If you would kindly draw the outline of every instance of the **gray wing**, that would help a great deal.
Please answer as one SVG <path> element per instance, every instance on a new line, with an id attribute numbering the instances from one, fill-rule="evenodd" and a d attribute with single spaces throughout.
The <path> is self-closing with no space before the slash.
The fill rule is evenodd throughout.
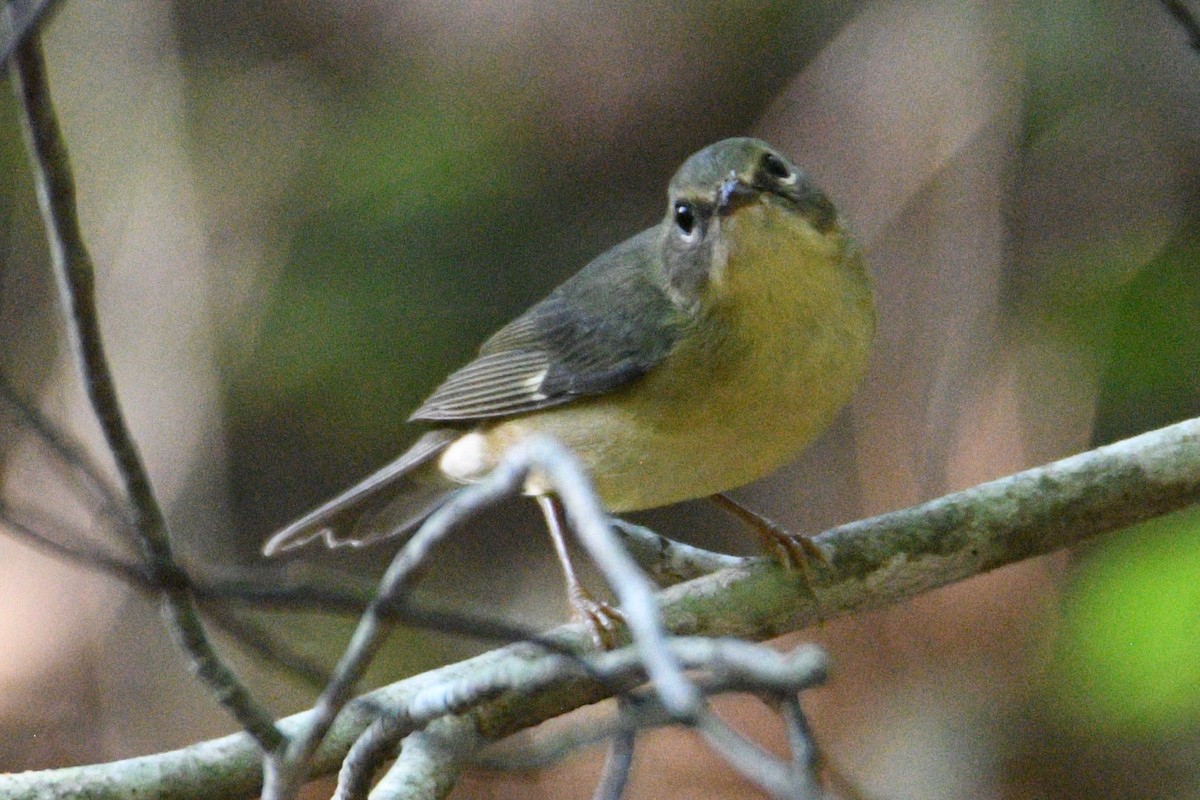
<path id="1" fill-rule="evenodd" d="M 674 306 L 658 281 L 654 263 L 659 229 L 650 229 L 603 254 L 542 301 L 483 343 L 477 358 L 448 377 L 410 418 L 414 420 L 465 421 L 508 416 L 559 405 L 579 397 L 611 392 L 641 377 L 671 352 L 687 322 L 682 312 Z"/>

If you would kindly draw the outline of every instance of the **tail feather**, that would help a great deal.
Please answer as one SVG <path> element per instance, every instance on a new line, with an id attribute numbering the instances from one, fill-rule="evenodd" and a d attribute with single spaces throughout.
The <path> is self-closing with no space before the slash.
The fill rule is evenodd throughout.
<path id="1" fill-rule="evenodd" d="M 317 539 L 323 539 L 328 547 L 361 546 L 411 532 L 454 491 L 455 486 L 434 467 L 434 459 L 461 434 L 457 431 L 444 429 L 427 432 L 396 460 L 336 497 L 293 522 L 270 537 L 263 547 L 264 555 L 271 556 L 300 547 Z"/>

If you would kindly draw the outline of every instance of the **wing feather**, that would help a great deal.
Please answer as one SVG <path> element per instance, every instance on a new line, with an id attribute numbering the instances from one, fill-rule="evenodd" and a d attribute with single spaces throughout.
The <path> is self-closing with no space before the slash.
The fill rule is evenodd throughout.
<path id="1" fill-rule="evenodd" d="M 449 482 L 415 479 L 416 473 L 436 457 L 460 435 L 456 430 L 443 429 L 427 432 L 397 459 L 346 491 L 301 517 L 273 535 L 263 547 L 264 554 L 270 556 L 300 547 L 316 539 L 323 539 L 329 548 L 349 544 L 358 546 L 384 538 L 403 535 L 413 530 L 454 488 Z"/>
<path id="2" fill-rule="evenodd" d="M 484 342 L 477 358 L 448 377 L 412 416 L 411 420 L 466 421 L 510 416 L 562 404 L 582 396 L 602 394 L 620 388 L 645 374 L 670 353 L 687 322 L 682 311 L 673 305 L 661 281 L 655 260 L 660 231 L 654 227 L 602 255 L 542 301 Z"/>

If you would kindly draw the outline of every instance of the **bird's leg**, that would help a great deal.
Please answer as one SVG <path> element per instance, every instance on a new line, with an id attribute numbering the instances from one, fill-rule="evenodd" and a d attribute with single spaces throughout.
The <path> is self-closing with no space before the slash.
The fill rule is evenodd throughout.
<path id="1" fill-rule="evenodd" d="M 790 533 L 771 520 L 747 508 L 724 494 L 714 494 L 710 498 L 716 505 L 741 521 L 757 534 L 765 549 L 775 557 L 788 570 L 799 570 L 803 575 L 806 584 L 811 591 L 813 586 L 810 564 L 810 558 L 827 566 L 829 562 L 825 554 L 811 539 L 803 535 Z"/>
<path id="2" fill-rule="evenodd" d="M 616 645 L 615 632 L 618 626 L 625 622 L 620 611 L 609 604 L 595 599 L 582 585 L 577 576 L 566 545 L 565 536 L 565 513 L 559 500 L 554 495 L 537 495 L 537 500 L 545 517 L 556 552 L 564 573 L 568 598 L 575 617 L 590 626 L 594 640 L 599 648 L 611 649 Z"/>

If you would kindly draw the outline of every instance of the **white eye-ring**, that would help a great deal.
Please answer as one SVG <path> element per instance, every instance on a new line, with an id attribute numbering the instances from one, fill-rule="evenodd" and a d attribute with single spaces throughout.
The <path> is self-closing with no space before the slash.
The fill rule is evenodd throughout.
<path id="1" fill-rule="evenodd" d="M 674 204 L 673 212 L 674 222 L 681 234 L 683 239 L 690 242 L 698 236 L 699 228 L 697 215 L 693 203 L 686 201 L 679 201 Z"/>

